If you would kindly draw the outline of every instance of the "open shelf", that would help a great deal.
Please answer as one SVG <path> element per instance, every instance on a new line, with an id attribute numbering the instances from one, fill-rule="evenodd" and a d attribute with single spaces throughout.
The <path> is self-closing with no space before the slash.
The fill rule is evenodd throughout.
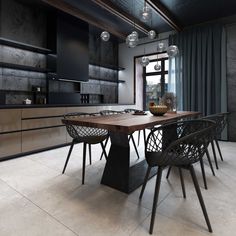
<path id="1" fill-rule="evenodd" d="M 100 63 L 90 62 L 89 65 L 97 66 L 102 67 L 109 69 L 121 71 L 119 70 L 125 70 L 125 68 L 113 65 L 106 64 Z"/>
<path id="2" fill-rule="evenodd" d="M 123 80 L 118 80 L 114 81 L 116 80 L 104 79 L 93 77 L 89 77 L 90 80 L 104 81 L 106 82 L 119 83 L 125 83 L 125 81 Z"/>
<path id="3" fill-rule="evenodd" d="M 49 49 L 35 46 L 28 44 L 23 43 L 16 41 L 8 39 L 1 37 L 0 38 L 0 44 L 9 46 L 14 47 L 21 49 L 30 50 L 28 51 L 36 52 L 44 54 L 48 54 L 53 52 Z"/>
<path id="4" fill-rule="evenodd" d="M 46 68 L 44 68 L 29 66 L 16 64 L 3 62 L 0 62 L 0 67 L 13 69 L 20 70 L 31 71 L 45 73 L 50 71 Z"/>
<path id="5" fill-rule="evenodd" d="M 26 90 L 6 90 L 2 89 L 1 91 L 0 89 L 0 92 L 7 93 L 5 92 L 10 93 L 20 93 L 35 94 L 45 94 L 47 93 L 43 91 L 39 92 L 32 91 Z"/>

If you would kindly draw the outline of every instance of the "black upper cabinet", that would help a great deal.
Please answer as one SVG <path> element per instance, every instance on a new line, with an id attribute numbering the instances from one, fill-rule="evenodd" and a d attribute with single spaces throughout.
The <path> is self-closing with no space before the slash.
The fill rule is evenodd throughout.
<path id="1" fill-rule="evenodd" d="M 89 59 L 89 50 L 88 46 L 89 38 L 89 27 L 87 23 L 72 17 L 63 14 L 59 14 L 57 22 L 57 79 L 64 79 L 80 81 L 88 81 L 89 75 L 88 77 Z"/>

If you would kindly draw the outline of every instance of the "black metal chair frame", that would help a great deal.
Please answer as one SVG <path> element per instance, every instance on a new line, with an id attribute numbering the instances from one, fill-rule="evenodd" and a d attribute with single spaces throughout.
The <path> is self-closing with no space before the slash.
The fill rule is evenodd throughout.
<path id="1" fill-rule="evenodd" d="M 107 160 L 107 156 L 105 148 L 103 141 L 107 139 L 108 137 L 108 131 L 103 129 L 94 128 L 82 126 L 72 125 L 66 122 L 67 117 L 68 118 L 75 117 L 83 117 L 100 115 L 100 113 L 84 113 L 79 112 L 75 113 L 69 113 L 64 115 L 64 122 L 63 122 L 66 126 L 67 131 L 68 133 L 72 138 L 73 139 L 71 143 L 65 164 L 63 169 L 62 174 L 64 174 L 73 149 L 74 145 L 79 143 L 83 143 L 83 158 L 82 179 L 82 184 L 84 184 L 85 178 L 86 155 L 87 144 L 89 148 L 89 155 L 90 165 L 92 164 L 91 149 L 91 145 L 100 143 L 102 150 L 102 152 Z"/>
<path id="2" fill-rule="evenodd" d="M 218 162 L 216 154 L 215 146 L 214 143 L 215 143 L 220 156 L 221 161 L 223 161 L 223 157 L 222 154 L 218 140 L 220 137 L 223 131 L 224 130 L 227 123 L 229 113 L 227 112 L 223 113 L 220 113 L 207 116 L 201 118 L 204 119 L 211 120 L 215 122 L 216 122 L 216 126 L 213 138 L 211 142 L 211 146 L 215 163 L 216 167 L 216 169 L 219 169 Z"/>
<path id="3" fill-rule="evenodd" d="M 206 151 L 211 138 L 213 129 L 215 128 L 215 124 L 213 121 L 205 120 L 193 120 L 189 121 L 183 121 L 161 126 L 153 129 L 147 137 L 145 155 L 148 165 L 148 167 L 144 181 L 139 198 L 142 199 L 143 194 L 150 174 L 151 168 L 158 167 L 152 211 L 149 233 L 152 234 L 153 230 L 158 199 L 160 188 L 163 169 L 168 166 L 175 166 L 179 169 L 179 173 L 182 187 L 183 197 L 186 198 L 186 194 L 182 168 L 189 170 L 191 175 L 196 192 L 202 209 L 209 232 L 213 232 L 211 226 L 206 209 L 201 192 L 195 172 L 193 164 L 201 160 Z"/>
<path id="4" fill-rule="evenodd" d="M 100 111 L 100 114 L 104 116 L 106 115 L 110 115 L 121 114 L 128 113 L 124 111 L 107 110 L 102 110 L 104 111 Z M 132 133 L 130 134 L 129 135 L 129 139 L 128 137 L 129 142 L 131 140 L 133 144 L 136 154 L 139 160 L 140 157 L 138 151 L 133 135 L 133 133 Z M 104 145 L 106 149 L 106 147 L 109 139 L 108 137 L 105 142 L 105 145 Z M 100 159 L 101 160 L 103 156 L 103 154 L 102 152 Z"/>
<path id="5" fill-rule="evenodd" d="M 210 142 L 208 143 L 212 145 L 213 154 L 216 166 L 217 170 L 218 168 L 218 167 L 215 150 L 214 143 L 215 138 L 216 134 L 214 133 L 217 132 L 213 130 Z M 204 185 L 205 189 L 209 189 L 208 188 L 205 171 L 203 159 L 203 156 L 200 160 L 200 164 L 203 180 Z M 212 121 L 216 123 L 215 130 L 217 129 L 217 121 L 218 123 L 222 120 L 221 117 L 223 115 L 221 115 L 217 114 L 219 115 L 214 115 L 201 118 L 201 119 L 208 120 L 212 120 Z M 212 172 L 213 176 L 215 176 L 215 173 L 210 156 L 208 149 L 206 151 L 206 155 L 210 168 Z M 168 169 L 166 177 L 168 179 L 172 168 L 171 165 Z M 209 118 L 209 119 L 206 118 L 210 117 Z M 211 116 L 211 119 L 210 118 Z M 217 142 L 218 144 L 218 141 Z"/>

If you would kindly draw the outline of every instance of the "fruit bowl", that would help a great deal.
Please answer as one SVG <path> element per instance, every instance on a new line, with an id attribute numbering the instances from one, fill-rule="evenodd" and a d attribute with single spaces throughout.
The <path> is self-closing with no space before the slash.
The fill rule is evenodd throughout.
<path id="1" fill-rule="evenodd" d="M 155 116 L 162 116 L 168 111 L 168 107 L 164 105 L 158 105 L 156 106 L 150 106 L 149 109 L 151 113 Z"/>

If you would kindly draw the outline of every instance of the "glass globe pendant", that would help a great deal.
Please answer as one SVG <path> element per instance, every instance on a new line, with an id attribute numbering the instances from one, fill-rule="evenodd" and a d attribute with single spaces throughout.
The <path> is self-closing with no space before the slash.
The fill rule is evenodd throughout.
<path id="1" fill-rule="evenodd" d="M 126 39 L 126 45 L 127 43 L 128 47 L 133 48 L 136 46 L 137 46 L 139 40 L 138 37 L 138 33 L 135 31 L 132 32 L 132 33 L 128 35 Z"/>
<path id="2" fill-rule="evenodd" d="M 140 15 L 141 21 L 146 22 L 150 21 L 152 15 L 152 11 L 151 8 L 150 8 L 145 4 L 143 8 L 140 12 Z"/>
<path id="3" fill-rule="evenodd" d="M 160 52 L 162 52 L 164 49 L 164 43 L 162 42 L 160 42 L 157 47 L 157 51 Z"/>
<path id="4" fill-rule="evenodd" d="M 156 35 L 156 32 L 154 30 L 150 30 L 148 33 L 148 38 L 152 40 L 155 39 Z"/>
<path id="5" fill-rule="evenodd" d="M 161 70 L 161 65 L 157 63 L 156 65 L 155 63 L 154 70 L 158 71 Z"/>
<path id="6" fill-rule="evenodd" d="M 110 39 L 110 33 L 106 31 L 103 31 L 100 36 L 101 39 L 106 42 Z"/>
<path id="7" fill-rule="evenodd" d="M 167 53 L 170 58 L 171 58 L 175 57 L 178 53 L 179 51 L 177 46 L 175 45 L 170 45 L 167 50 Z"/>
<path id="8" fill-rule="evenodd" d="M 147 56 L 143 56 L 141 59 L 140 64 L 144 67 L 146 67 L 149 63 L 149 58 Z"/>

